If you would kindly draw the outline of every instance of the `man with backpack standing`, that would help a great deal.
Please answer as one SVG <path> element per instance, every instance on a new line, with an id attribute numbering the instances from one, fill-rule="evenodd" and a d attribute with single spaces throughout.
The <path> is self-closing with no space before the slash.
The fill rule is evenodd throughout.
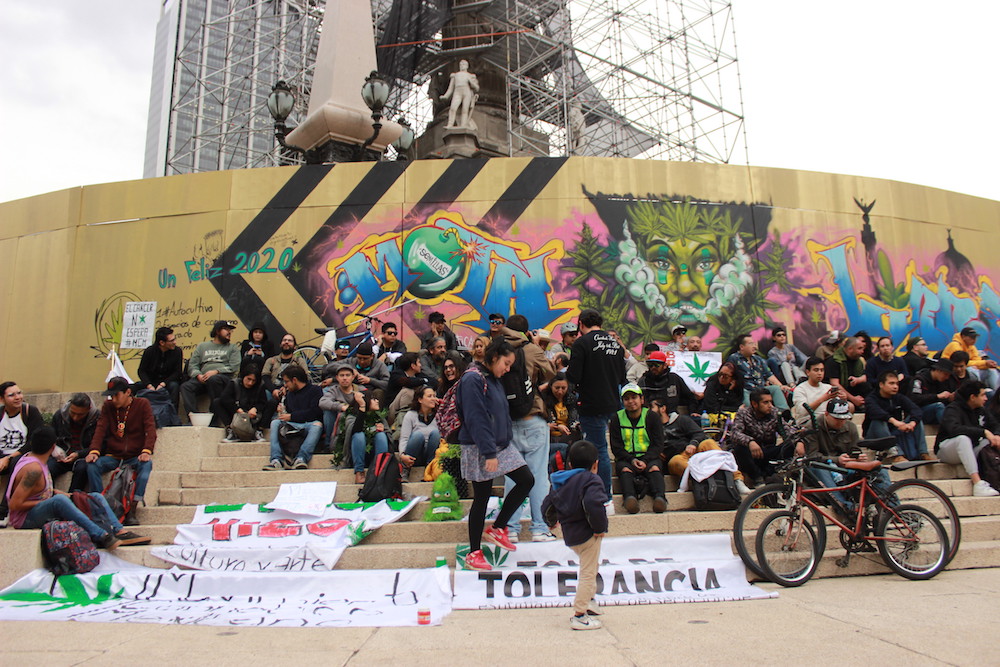
<path id="1" fill-rule="evenodd" d="M 625 359 L 623 350 L 611 334 L 602 330 L 603 318 L 595 309 L 585 309 L 579 316 L 579 330 L 581 334 L 573 344 L 567 375 L 568 380 L 577 387 L 579 395 L 579 416 L 584 438 L 595 444 L 598 451 L 598 473 L 604 483 L 608 501 L 607 509 L 609 514 L 613 511 L 611 488 L 612 469 L 608 450 L 607 431 L 611 419 L 620 407 L 619 389 L 625 382 Z"/>
<path id="2" fill-rule="evenodd" d="M 530 533 L 533 541 L 552 541 L 556 539 L 545 523 L 541 508 L 543 502 L 549 491 L 548 465 L 549 453 L 549 429 L 544 416 L 546 412 L 543 400 L 538 391 L 538 386 L 550 382 L 555 375 L 554 368 L 542 349 L 531 338 L 528 321 L 523 315 L 515 314 L 510 316 L 500 333 L 515 350 L 515 360 L 510 369 L 501 379 L 506 392 L 512 423 L 512 446 L 520 452 L 534 478 L 534 483 L 528 498 L 531 517 Z M 509 525 L 514 527 L 509 536 L 512 542 L 517 542 L 521 507 L 513 512 Z M 512 480 L 505 478 L 505 497 L 515 485 Z"/>
<path id="3" fill-rule="evenodd" d="M 152 409 L 148 400 L 132 395 L 131 386 L 124 377 L 113 377 L 102 394 L 107 397 L 102 408 L 86 459 L 90 490 L 98 493 L 103 488 L 102 475 L 124 464 L 131 466 L 136 472 L 134 497 L 123 522 L 126 526 L 140 525 L 135 515 L 137 506 L 144 501 L 144 494 L 152 468 L 152 458 L 156 440 L 156 429 Z"/>

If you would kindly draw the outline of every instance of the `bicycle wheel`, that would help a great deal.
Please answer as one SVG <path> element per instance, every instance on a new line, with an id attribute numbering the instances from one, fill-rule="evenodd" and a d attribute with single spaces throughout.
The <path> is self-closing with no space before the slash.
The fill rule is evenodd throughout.
<path id="1" fill-rule="evenodd" d="M 881 513 L 875 536 L 889 538 L 889 540 L 878 539 L 878 549 L 885 563 L 894 571 L 905 578 L 919 580 L 931 578 L 943 569 L 947 563 L 948 537 L 940 521 L 929 511 L 921 506 L 904 504 L 894 508 L 895 514 L 885 511 Z"/>
<path id="2" fill-rule="evenodd" d="M 782 483 L 772 483 L 756 489 L 743 500 L 734 517 L 733 539 L 736 550 L 746 566 L 757 577 L 767 579 L 766 575 L 756 559 L 755 543 L 758 529 L 762 521 L 775 509 L 789 509 L 794 500 L 790 486 Z M 817 512 L 811 508 L 802 507 L 811 524 L 818 525 L 819 521 Z M 827 536 L 825 530 L 816 536 L 820 554 L 825 550 Z"/>
<path id="3" fill-rule="evenodd" d="M 825 531 L 825 527 L 821 524 L 814 527 L 800 515 L 790 511 L 782 510 L 771 514 L 761 523 L 756 539 L 756 554 L 761 567 L 769 580 L 786 587 L 793 587 L 801 585 L 810 579 L 817 567 L 822 553 L 818 548 L 817 534 Z"/>
<path id="4" fill-rule="evenodd" d="M 303 345 L 296 348 L 295 352 L 301 356 L 306 362 L 311 383 L 318 383 L 320 380 L 320 374 L 328 362 L 326 355 L 321 350 L 321 348 L 311 345 Z"/>
<path id="5" fill-rule="evenodd" d="M 901 501 L 922 506 L 931 511 L 941 523 L 948 537 L 947 557 L 944 565 L 951 562 L 957 553 L 961 541 L 962 531 L 960 519 L 952 500 L 938 487 L 932 483 L 921 479 L 904 479 L 891 484 L 888 490 L 889 494 L 895 494 Z"/>

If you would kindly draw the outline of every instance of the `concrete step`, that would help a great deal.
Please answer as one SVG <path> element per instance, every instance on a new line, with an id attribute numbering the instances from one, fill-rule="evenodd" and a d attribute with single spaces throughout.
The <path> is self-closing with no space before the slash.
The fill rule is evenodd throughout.
<path id="1" fill-rule="evenodd" d="M 957 479 L 968 478 L 962 466 L 940 463 L 934 463 L 903 471 L 896 471 L 890 470 L 890 478 L 894 481 L 902 479 L 917 478 L 934 481 L 939 480 Z"/>

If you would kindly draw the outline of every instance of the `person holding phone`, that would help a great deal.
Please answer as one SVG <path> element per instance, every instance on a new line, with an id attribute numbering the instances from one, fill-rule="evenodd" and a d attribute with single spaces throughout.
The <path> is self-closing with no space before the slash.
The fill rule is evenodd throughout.
<path id="1" fill-rule="evenodd" d="M 806 381 L 797 385 L 792 394 L 792 414 L 798 425 L 807 427 L 811 425 L 812 418 L 810 413 L 814 414 L 817 420 L 825 413 L 830 399 L 842 396 L 842 389 L 822 381 L 825 373 L 824 361 L 815 356 L 808 358 L 805 365 Z"/>

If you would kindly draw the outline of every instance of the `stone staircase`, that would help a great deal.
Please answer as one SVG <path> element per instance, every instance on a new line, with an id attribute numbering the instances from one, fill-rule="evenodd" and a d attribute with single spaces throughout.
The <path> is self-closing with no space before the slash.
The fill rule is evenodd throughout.
<path id="1" fill-rule="evenodd" d="M 135 531 L 153 538 L 153 544 L 172 544 L 178 524 L 191 522 L 197 504 L 265 503 L 273 499 L 281 482 L 338 481 L 336 502 L 355 502 L 358 490 L 352 471 L 331 469 L 328 455 L 317 454 L 306 471 L 261 471 L 268 458 L 267 443 L 221 443 L 222 429 L 181 427 L 159 431 L 153 473 L 145 496 L 149 506 L 139 509 L 140 526 Z M 428 503 L 422 502 L 401 521 L 383 526 L 360 544 L 346 550 L 336 568 L 341 569 L 397 568 L 431 567 L 440 556 L 454 566 L 455 544 L 467 541 L 467 528 L 464 522 L 425 523 L 421 520 Z M 971 483 L 955 466 L 935 464 L 919 468 L 919 477 L 934 480 L 952 499 L 962 519 L 964 540 L 950 568 L 1000 567 L 1000 498 L 972 498 Z M 616 515 L 610 518 L 611 536 L 672 533 L 731 532 L 734 512 L 694 512 L 692 494 L 677 492 L 677 479 L 667 476 L 668 511 L 659 515 L 651 513 L 651 499 L 642 499 L 640 514 L 625 514 L 619 495 L 615 499 Z M 38 548 L 39 530 L 0 530 L 0 585 L 5 586 L 42 563 Z M 847 569 L 838 567 L 835 561 L 843 554 L 835 528 L 830 530 L 827 550 L 816 576 L 846 576 L 889 571 L 876 555 L 856 555 Z M 116 550 L 119 557 L 151 567 L 165 568 L 170 566 L 150 554 L 150 547 L 129 547 Z M 404 484 L 404 494 L 430 496 L 432 483 L 422 482 L 422 469 L 413 469 L 410 482 Z M 894 479 L 912 476 L 912 472 L 891 472 Z M 521 539 L 530 539 L 525 527 Z M 470 500 L 462 501 L 467 510 Z"/>

